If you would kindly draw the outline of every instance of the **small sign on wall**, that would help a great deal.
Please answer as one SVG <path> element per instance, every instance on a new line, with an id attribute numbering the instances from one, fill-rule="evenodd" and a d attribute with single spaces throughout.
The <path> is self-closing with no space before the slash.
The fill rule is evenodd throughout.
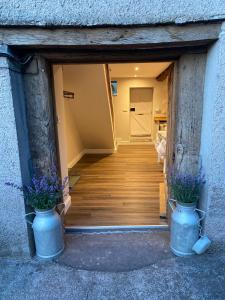
<path id="1" fill-rule="evenodd" d="M 69 100 L 74 100 L 75 99 L 74 94 L 74 92 L 66 91 L 64 89 L 63 94 L 64 98 L 71 99 Z"/>
<path id="2" fill-rule="evenodd" d="M 111 82 L 112 94 L 113 96 L 117 96 L 118 94 L 118 82 L 114 80 L 112 81 Z"/>

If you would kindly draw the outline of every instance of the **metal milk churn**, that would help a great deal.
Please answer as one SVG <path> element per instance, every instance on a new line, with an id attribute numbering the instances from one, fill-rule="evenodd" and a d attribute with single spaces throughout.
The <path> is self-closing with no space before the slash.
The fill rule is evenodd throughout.
<path id="1" fill-rule="evenodd" d="M 46 259 L 50 259 L 55 257 L 61 253 L 64 249 L 63 228 L 60 215 L 56 212 L 55 208 L 47 210 L 35 210 L 35 213 L 30 213 L 26 215 L 26 217 L 31 214 L 35 214 L 35 219 L 34 217 L 33 223 L 27 220 L 28 223 L 32 224 L 34 235 L 36 250 L 36 255 L 41 258 Z"/>
<path id="2" fill-rule="evenodd" d="M 199 233 L 200 226 L 200 222 L 204 217 L 204 212 L 196 208 L 196 203 L 180 203 L 175 200 L 171 199 L 169 201 L 170 206 L 172 209 L 171 223 L 170 238 L 170 247 L 173 253 L 178 256 L 189 256 L 195 254 L 192 248 L 199 238 L 200 232 Z M 197 211 L 203 213 L 203 217 L 200 218 Z M 175 207 L 174 202 L 177 202 Z"/>

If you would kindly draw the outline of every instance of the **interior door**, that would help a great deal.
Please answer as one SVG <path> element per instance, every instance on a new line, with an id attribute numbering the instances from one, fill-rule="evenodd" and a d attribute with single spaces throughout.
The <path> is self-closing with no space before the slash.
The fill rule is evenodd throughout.
<path id="1" fill-rule="evenodd" d="M 151 88 L 131 88 L 130 91 L 130 135 L 133 136 L 151 136 L 152 130 L 152 109 L 153 89 Z"/>

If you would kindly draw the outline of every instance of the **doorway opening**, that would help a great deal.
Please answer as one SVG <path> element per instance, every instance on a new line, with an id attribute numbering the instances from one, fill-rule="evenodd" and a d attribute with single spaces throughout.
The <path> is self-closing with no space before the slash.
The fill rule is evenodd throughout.
<path id="1" fill-rule="evenodd" d="M 69 175 L 70 186 L 69 195 L 64 200 L 66 204 L 65 225 L 70 228 L 89 227 L 130 227 L 167 226 L 166 216 L 167 212 L 166 203 L 167 197 L 166 174 L 166 155 L 169 89 L 167 76 L 161 76 L 173 62 L 101 64 L 71 64 L 53 65 L 54 91 L 56 106 L 58 143 L 61 173 L 62 177 Z"/>

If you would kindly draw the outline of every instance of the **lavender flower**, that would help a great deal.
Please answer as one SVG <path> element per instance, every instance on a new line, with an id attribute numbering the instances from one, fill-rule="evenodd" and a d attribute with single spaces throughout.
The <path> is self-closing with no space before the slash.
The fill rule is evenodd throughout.
<path id="1" fill-rule="evenodd" d="M 172 197 L 178 201 L 184 203 L 193 203 L 198 201 L 199 200 L 202 187 L 205 182 L 204 177 L 203 177 L 199 175 L 196 176 L 188 174 L 182 174 L 176 173 L 174 170 L 170 172 L 169 177 L 168 183 L 169 183 L 171 189 Z"/>
<path id="2" fill-rule="evenodd" d="M 6 182 L 5 184 L 14 188 L 18 189 L 23 192 L 27 204 L 31 206 L 36 209 L 50 209 L 59 203 L 63 196 L 66 192 L 66 188 L 68 184 L 68 177 L 64 177 L 62 184 L 57 174 L 57 170 L 54 166 L 50 171 L 48 175 L 40 176 L 36 169 L 36 173 L 32 179 L 30 185 L 21 187 L 15 184 L 10 182 Z"/>

